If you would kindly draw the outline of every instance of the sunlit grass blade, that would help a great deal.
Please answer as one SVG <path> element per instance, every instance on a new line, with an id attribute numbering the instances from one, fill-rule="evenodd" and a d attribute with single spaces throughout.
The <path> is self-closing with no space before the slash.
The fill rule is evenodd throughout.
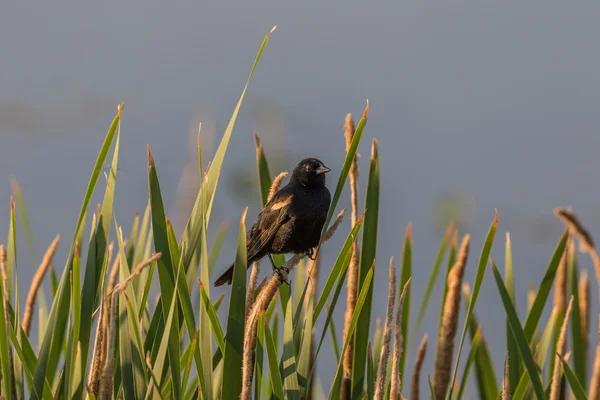
<path id="1" fill-rule="evenodd" d="M 2 375 L 2 383 L 3 393 L 6 398 L 10 398 L 12 395 L 12 385 L 11 378 L 13 375 L 10 364 L 9 340 L 8 323 L 7 325 L 8 317 L 8 310 L 4 307 L 8 304 L 4 300 L 7 292 L 5 282 L 0 282 L 0 363 Z"/>
<path id="2" fill-rule="evenodd" d="M 533 348 L 536 348 L 536 361 L 539 371 L 543 370 L 550 346 L 558 317 L 558 312 L 553 312 L 550 316 L 549 320 L 542 334 L 538 344 Z M 529 390 L 530 392 L 530 378 L 527 371 L 522 371 L 517 385 L 513 393 L 513 400 L 521 400 L 525 398 Z"/>
<path id="3" fill-rule="evenodd" d="M 339 362 L 340 356 L 340 351 L 339 347 L 337 330 L 335 326 L 335 322 L 332 320 L 330 320 L 329 325 L 329 331 L 332 344 L 332 349 L 335 359 L 336 363 Z M 330 307 L 326 306 L 327 311 L 329 314 L 330 310 Z"/>
<path id="4" fill-rule="evenodd" d="M 36 368 L 34 382 L 34 390 L 32 390 L 32 399 L 37 400 L 42 392 L 46 376 L 54 374 L 64 338 L 64 332 L 69 311 L 70 289 L 68 282 L 72 265 L 73 249 L 85 217 L 88 206 L 115 135 L 118 126 L 123 108 L 121 105 L 107 133 L 99 153 L 90 178 L 78 219 L 72 244 L 63 274 L 58 285 L 48 320 L 48 327 L 43 339 Z"/>
<path id="5" fill-rule="evenodd" d="M 339 399 L 340 395 L 343 359 L 343 355 L 346 351 L 349 343 L 359 321 L 360 315 L 367 298 L 369 292 L 371 291 L 370 286 L 373 278 L 375 266 L 374 263 L 367 273 L 364 280 L 364 284 L 359 294 L 354 312 L 349 326 L 348 333 L 344 341 L 344 346 L 343 344 L 340 360 L 338 363 L 336 372 L 330 392 L 329 399 Z"/>
<path id="6" fill-rule="evenodd" d="M 195 252 L 199 239 L 203 221 L 205 226 L 209 226 L 212 204 L 220 175 L 226 151 L 231 138 L 233 129 L 243 100 L 252 77 L 264 50 L 275 27 L 265 36 L 265 37 L 258 51 L 246 82 L 238 101 L 208 170 L 204 181 L 196 199 L 191 214 L 184 231 L 181 241 L 189 244 L 182 256 L 184 260 L 184 266 L 189 265 L 191 259 Z"/>
<path id="7" fill-rule="evenodd" d="M 549 296 L 560 261 L 565 249 L 568 237 L 568 233 L 566 230 L 559 241 L 555 251 L 546 270 L 545 274 L 541 282 L 532 307 L 528 315 L 523 328 L 527 341 L 531 341 L 544 307 Z"/>
<path id="8" fill-rule="evenodd" d="M 222 328 L 215 310 L 208 297 L 206 291 L 205 287 L 201 282 L 200 288 L 203 307 L 207 314 L 207 317 L 210 322 L 212 329 L 213 334 L 218 347 L 219 347 L 223 353 L 225 349 L 225 337 Z"/>
<path id="9" fill-rule="evenodd" d="M 585 335 L 582 330 L 579 293 L 579 275 L 575 252 L 569 250 L 567 260 L 568 272 L 570 277 L 571 289 L 571 294 L 573 297 L 572 320 L 571 327 L 572 331 L 571 334 L 573 353 L 574 370 L 578 380 L 584 387 L 587 385 L 587 351 L 585 343 L 586 341 Z"/>
<path id="10" fill-rule="evenodd" d="M 13 287 L 17 264 L 17 226 L 15 205 L 12 196 L 10 199 L 10 211 L 9 228 L 7 241 L 5 265 L 6 281 L 6 285 L 5 289 L 7 300 L 13 304 Z"/>
<path id="11" fill-rule="evenodd" d="M 475 355 L 474 368 L 475 366 L 476 381 L 480 397 L 484 399 L 494 399 L 498 390 L 496 379 L 496 374 L 494 368 L 493 363 L 489 349 L 478 320 L 477 314 L 474 311 L 469 326 L 469 330 L 471 341 L 471 346 L 474 346 L 475 337 L 479 334 L 479 341 Z M 463 295 L 465 299 L 465 309 L 467 309 L 471 299 L 470 289 L 469 284 L 463 283 Z"/>
<path id="12" fill-rule="evenodd" d="M 439 246 L 435 260 L 428 279 L 427 285 L 422 298 L 417 314 L 417 318 L 410 336 L 410 343 L 413 343 L 421 327 L 422 322 L 428 307 L 435 284 L 438 278 L 441 266 L 447 249 L 450 237 L 453 231 L 453 225 L 450 224 Z"/>
<path id="13" fill-rule="evenodd" d="M 462 349 L 469 325 L 472 314 L 474 310 L 485 274 L 487 264 L 494 241 L 498 223 L 498 213 L 496 210 L 495 216 L 489 229 L 482 249 L 472 291 L 471 297 L 465 318 L 465 322 L 458 347 L 454 369 L 454 371 L 450 382 L 455 382 L 458 370 L 461 353 Z M 449 398 L 452 398 L 453 385 L 452 384 L 449 393 Z"/>
<path id="14" fill-rule="evenodd" d="M 380 175 L 378 147 L 377 141 L 373 140 L 370 165 L 366 193 L 365 218 L 363 230 L 361 254 L 358 276 L 358 292 L 362 293 L 366 277 L 373 266 L 376 255 L 379 209 Z M 371 307 L 373 291 L 372 285 L 366 294 L 365 305 L 360 316 L 354 337 L 354 353 L 352 369 L 351 392 L 353 398 L 363 391 L 365 382 L 366 354 L 370 331 Z M 356 133 L 353 142 L 356 137 Z"/>
<path id="15" fill-rule="evenodd" d="M 333 288 L 333 286 L 340 276 L 342 269 L 347 268 L 348 255 L 352 245 L 364 220 L 362 216 L 357 219 L 355 226 L 348 235 L 344 244 L 330 272 L 317 302 L 313 316 L 313 327 L 316 322 Z"/>
<path id="16" fill-rule="evenodd" d="M 457 399 L 461 399 L 463 395 L 467 382 L 470 370 L 475 361 L 477 353 L 479 349 L 480 344 L 482 335 L 479 328 L 471 341 L 471 349 L 465 364 L 464 370 L 457 395 Z"/>
<path id="17" fill-rule="evenodd" d="M 510 325 L 512 331 L 518 346 L 533 387 L 536 396 L 540 399 L 546 398 L 545 393 L 538 370 L 532 355 L 524 330 L 521 325 L 517 314 L 501 276 L 496 267 L 492 261 L 492 267 L 497 286 L 500 293 L 501 297 Z"/>
<path id="18" fill-rule="evenodd" d="M 406 229 L 405 238 L 403 248 L 402 268 L 400 282 L 398 289 L 398 300 L 400 297 L 404 287 L 412 275 L 412 224 L 409 224 Z M 402 338 L 408 338 L 408 330 L 410 313 L 411 295 L 411 285 L 409 285 L 406 290 L 403 306 L 401 327 L 402 331 Z M 402 353 L 400 361 L 400 382 L 404 381 L 404 372 L 407 355 L 407 340 L 403 340 L 402 349 Z"/>
<path id="19" fill-rule="evenodd" d="M 574 372 L 565 360 L 559 355 L 565 376 L 574 395 L 576 400 L 586 400 L 587 396 L 584 388 Z"/>
<path id="20" fill-rule="evenodd" d="M 273 340 L 273 336 L 267 320 L 265 320 L 264 329 L 264 341 L 267 352 L 268 364 L 269 364 L 270 380 L 272 387 L 272 394 L 279 400 L 284 400 L 284 395 L 281 375 L 278 363 L 278 357 L 276 347 L 276 345 Z"/>
<path id="21" fill-rule="evenodd" d="M 242 359 L 244 339 L 245 319 L 246 289 L 247 256 L 246 241 L 246 225 L 245 223 L 247 207 L 243 212 L 241 217 L 238 238 L 236 258 L 234 264 L 233 278 L 231 286 L 231 294 L 227 322 L 227 329 L 225 339 L 224 366 L 225 375 L 222 383 L 221 394 L 222 398 L 231 399 L 238 398 L 241 392 L 242 378 Z"/>
<path id="22" fill-rule="evenodd" d="M 212 272 L 214 269 L 216 262 L 221 250 L 223 244 L 225 240 L 230 227 L 230 223 L 226 221 L 221 224 L 218 231 L 215 236 L 208 258 L 208 276 L 211 276 Z"/>
<path id="23" fill-rule="evenodd" d="M 167 229 L 167 224 L 157 172 L 153 156 L 149 146 L 148 147 L 148 180 L 152 214 L 152 223 L 154 238 L 154 243 L 155 251 L 162 253 L 162 257 L 157 261 L 158 276 L 159 274 L 160 297 L 163 315 L 168 315 L 168 307 L 171 303 L 173 298 L 176 294 L 174 291 L 174 267 L 172 263 L 172 257 L 169 245 Z M 180 374 L 179 365 L 180 361 L 179 350 L 180 343 L 179 334 L 179 322 L 178 311 L 173 316 L 174 323 L 170 326 L 170 331 L 166 330 L 163 332 L 168 336 L 163 339 L 169 342 L 168 360 L 170 369 L 173 380 L 173 393 L 177 399 L 181 394 L 181 390 L 179 378 Z"/>
<path id="24" fill-rule="evenodd" d="M 301 333 L 301 339 L 300 350 L 298 356 L 297 371 L 298 379 L 301 389 L 300 393 L 302 398 L 306 398 L 309 388 L 307 385 L 308 381 L 308 375 L 310 372 L 310 366 L 312 354 L 312 341 L 313 337 L 312 330 L 312 315 L 314 307 L 314 300 L 313 296 L 309 296 L 305 309 L 304 318 L 304 324 L 302 329 L 298 329 Z"/>
<path id="25" fill-rule="evenodd" d="M 508 321 L 506 321 L 506 331 L 507 353 L 508 371 L 510 392 L 513 393 L 518 383 L 520 374 L 520 369 L 521 365 L 517 345 L 509 325 Z M 507 288 L 512 302 L 516 310 L 516 301 L 514 285 L 514 278 L 512 254 L 512 249 L 509 232 L 506 233 L 505 256 L 505 279 Z"/>
<path id="26" fill-rule="evenodd" d="M 290 300 L 287 303 L 287 309 L 284 316 L 284 331 L 283 354 L 283 377 L 285 384 L 285 391 L 287 399 L 295 399 L 299 400 L 301 397 L 301 389 L 298 380 L 297 369 L 297 365 L 293 340 L 293 316 Z"/>

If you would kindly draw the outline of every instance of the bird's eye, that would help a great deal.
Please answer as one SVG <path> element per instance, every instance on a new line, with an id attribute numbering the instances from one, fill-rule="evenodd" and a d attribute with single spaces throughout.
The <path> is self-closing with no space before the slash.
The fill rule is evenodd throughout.
<path id="1" fill-rule="evenodd" d="M 310 164 L 306 164 L 304 168 L 306 171 L 310 171 L 311 167 Z"/>

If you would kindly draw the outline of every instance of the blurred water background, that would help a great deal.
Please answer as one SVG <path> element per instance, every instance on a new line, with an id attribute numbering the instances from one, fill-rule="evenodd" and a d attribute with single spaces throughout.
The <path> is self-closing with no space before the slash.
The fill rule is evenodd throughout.
<path id="1" fill-rule="evenodd" d="M 180 232 L 198 181 L 195 158 L 196 125 L 201 121 L 205 160 L 210 159 L 228 121 L 263 36 L 274 24 L 278 25 L 251 84 L 229 148 L 209 230 L 209 241 L 222 221 L 237 222 L 244 206 L 249 205 L 248 223 L 252 223 L 260 205 L 256 182 L 253 131 L 260 133 L 273 173 L 290 169 L 301 157 L 317 156 L 333 169 L 329 182 L 332 191 L 344 157 L 343 122 L 347 111 L 359 118 L 368 97 L 372 108 L 362 144 L 360 199 L 363 205 L 371 139 L 379 139 L 382 181 L 374 314 L 384 317 L 388 258 L 399 258 L 405 225 L 412 221 L 414 242 L 413 318 L 448 217 L 455 217 L 472 236 L 472 255 L 467 267 L 467 279 L 472 282 L 483 239 L 497 207 L 501 218 L 493 256 L 500 266 L 504 261 L 504 234 L 511 231 L 519 308 L 524 314 L 528 284 L 537 286 L 564 226 L 551 215 L 554 206 L 570 204 L 596 237 L 600 235 L 599 145 L 600 105 L 600 2 L 450 0 L 443 2 L 308 1 L 297 3 L 267 1 L 246 2 L 142 1 L 4 3 L 0 15 L 2 70 L 0 79 L 0 226 L 7 229 L 11 174 L 20 181 L 29 209 L 38 257 L 58 232 L 64 237 L 55 262 L 60 273 L 91 168 L 118 103 L 125 101 L 115 212 L 119 223 L 129 228 L 135 210 L 143 211 L 147 200 L 146 143 L 152 146 L 169 215 Z M 504 355 L 504 334 L 504 312 L 491 276 L 487 277 L 476 309 L 500 373 Z M 39 260 L 31 260 L 21 235 L 18 262 L 21 282 L 28 282 Z M 331 350 L 328 342 L 320 357 L 319 377 L 327 391 L 333 375 Z M 435 336 L 440 298 L 436 290 L 421 332 Z M 331 265 L 344 238 L 340 234 L 324 247 L 322 269 Z M 237 227 L 232 226 L 217 269 L 233 260 Z M 430 372 L 434 351 L 430 350 L 424 369 Z M 590 261 L 584 255 L 581 265 L 593 274 Z M 349 206 L 349 193 L 344 194 L 339 207 Z M 341 332 L 343 306 L 335 320 Z M 589 324 L 596 326 L 596 309 Z"/>

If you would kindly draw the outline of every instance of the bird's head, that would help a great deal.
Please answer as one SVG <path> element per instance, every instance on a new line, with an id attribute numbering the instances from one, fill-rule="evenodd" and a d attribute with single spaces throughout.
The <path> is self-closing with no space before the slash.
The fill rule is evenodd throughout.
<path id="1" fill-rule="evenodd" d="M 325 186 L 325 174 L 331 170 L 324 165 L 321 161 L 315 158 L 305 158 L 297 164 L 292 173 L 291 180 L 299 183 L 304 186 Z"/>

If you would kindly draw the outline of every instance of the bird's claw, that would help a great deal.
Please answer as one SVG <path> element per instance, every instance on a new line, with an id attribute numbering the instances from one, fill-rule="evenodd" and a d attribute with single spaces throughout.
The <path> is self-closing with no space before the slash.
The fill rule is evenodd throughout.
<path id="1" fill-rule="evenodd" d="M 289 286 L 291 285 L 291 280 L 288 280 L 287 278 L 288 274 L 285 274 L 285 277 L 281 270 L 283 267 L 280 268 L 274 267 L 273 270 L 275 274 L 277 274 L 279 281 L 286 284 Z"/>
<path id="2" fill-rule="evenodd" d="M 310 259 L 314 261 L 315 259 L 316 261 L 316 255 L 313 248 L 311 248 L 306 252 L 306 256 Z"/>

